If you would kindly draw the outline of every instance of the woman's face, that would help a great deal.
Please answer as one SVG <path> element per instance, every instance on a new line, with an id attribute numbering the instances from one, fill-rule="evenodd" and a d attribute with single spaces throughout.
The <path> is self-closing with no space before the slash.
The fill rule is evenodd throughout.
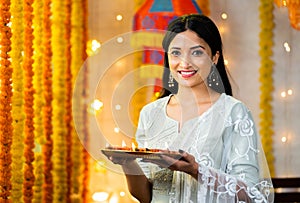
<path id="1" fill-rule="evenodd" d="M 187 31 L 177 34 L 171 42 L 169 46 L 168 55 L 169 62 L 171 73 L 179 85 L 191 87 L 196 86 L 205 82 L 210 72 L 211 67 L 213 63 L 217 64 L 218 57 L 218 53 L 212 57 L 211 50 L 208 44 L 201 38 L 199 38 L 195 32 L 188 30 Z"/>

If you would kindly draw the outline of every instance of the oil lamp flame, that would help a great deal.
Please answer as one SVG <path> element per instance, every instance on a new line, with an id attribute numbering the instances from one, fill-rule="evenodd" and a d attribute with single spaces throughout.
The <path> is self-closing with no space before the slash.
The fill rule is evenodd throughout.
<path id="1" fill-rule="evenodd" d="M 124 140 L 122 140 L 122 147 L 126 147 L 126 144 Z"/>
<path id="2" fill-rule="evenodd" d="M 136 151 L 136 147 L 134 143 L 132 141 L 132 151 Z"/>

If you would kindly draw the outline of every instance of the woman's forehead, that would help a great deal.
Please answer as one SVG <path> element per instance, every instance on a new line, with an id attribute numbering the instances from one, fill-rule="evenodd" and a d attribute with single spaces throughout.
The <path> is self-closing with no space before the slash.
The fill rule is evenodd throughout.
<path id="1" fill-rule="evenodd" d="M 188 30 L 177 34 L 171 42 L 171 44 L 193 44 L 206 43 L 203 39 L 198 37 L 198 36 L 195 32 Z"/>

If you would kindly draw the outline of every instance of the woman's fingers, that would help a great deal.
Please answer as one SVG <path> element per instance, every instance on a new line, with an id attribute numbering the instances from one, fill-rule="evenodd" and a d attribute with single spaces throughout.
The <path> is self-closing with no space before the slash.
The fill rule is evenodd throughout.
<path id="1" fill-rule="evenodd" d="M 124 165 L 129 163 L 130 162 L 136 160 L 133 158 L 125 158 L 121 157 L 123 158 L 117 157 L 109 156 L 108 159 L 115 164 Z"/>
<path id="2" fill-rule="evenodd" d="M 182 156 L 182 158 L 180 159 L 187 161 L 185 162 L 194 163 L 195 161 L 195 160 L 194 156 L 180 149 L 179 148 L 179 152 Z"/>
<path id="3" fill-rule="evenodd" d="M 159 155 L 159 158 L 161 159 L 149 159 L 145 158 L 141 160 L 144 162 L 147 162 L 152 163 L 164 168 L 168 168 L 170 165 L 174 164 L 177 160 L 173 158 L 168 156 L 169 155 Z"/>
<path id="4" fill-rule="evenodd" d="M 182 150 L 179 150 L 179 151 L 182 156 L 179 160 L 177 160 L 167 156 L 163 156 L 164 160 L 169 164 L 167 168 L 171 169 L 172 170 L 181 171 L 189 174 L 194 176 L 197 175 L 198 171 L 198 164 L 195 160 L 195 157 L 192 155 Z"/>

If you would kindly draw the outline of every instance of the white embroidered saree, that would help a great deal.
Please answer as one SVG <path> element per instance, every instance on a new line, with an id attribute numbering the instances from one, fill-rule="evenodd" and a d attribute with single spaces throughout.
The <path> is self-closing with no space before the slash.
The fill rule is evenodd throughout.
<path id="1" fill-rule="evenodd" d="M 165 203 L 172 202 L 176 203 L 227 202 L 273 202 L 273 188 L 264 155 L 251 113 L 243 103 L 229 96 L 222 94 L 216 103 L 215 103 L 204 113 L 200 116 L 187 121 L 181 128 L 179 133 L 178 122 L 168 117 L 166 113 L 166 106 L 170 97 L 160 99 L 145 106 L 140 113 L 140 118 L 136 136 L 137 141 L 140 147 L 144 147 L 146 143 L 148 148 L 160 148 L 164 149 L 167 144 L 169 149 L 177 151 L 181 149 L 193 155 L 199 164 L 199 174 L 198 181 L 193 178 L 189 175 L 178 171 L 174 172 L 168 169 L 161 168 L 153 164 L 140 162 L 139 163 L 145 174 L 153 183 L 153 193 L 152 202 L 157 203 Z"/>

